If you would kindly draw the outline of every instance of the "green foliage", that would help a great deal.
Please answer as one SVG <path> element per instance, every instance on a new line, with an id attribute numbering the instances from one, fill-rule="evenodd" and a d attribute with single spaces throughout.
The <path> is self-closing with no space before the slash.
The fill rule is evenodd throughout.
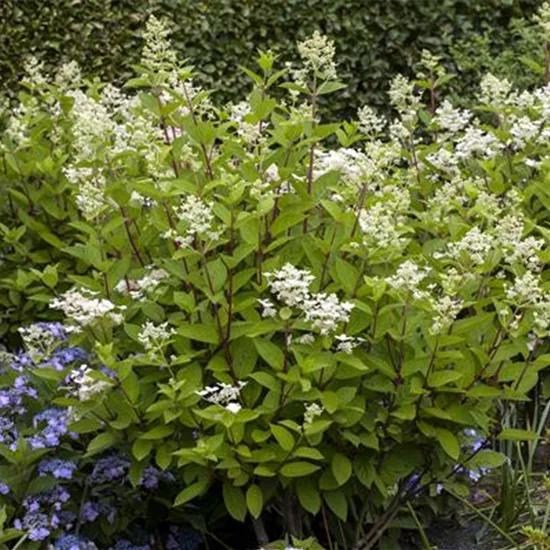
<path id="1" fill-rule="evenodd" d="M 450 80 L 437 59 L 424 54 L 417 84 L 402 77 L 394 80 L 390 96 L 395 114 L 388 135 L 383 134 L 387 121 L 364 109 L 358 122 L 325 123 L 319 113 L 319 98 L 343 93 L 332 43 L 318 33 L 298 45 L 301 62 L 287 71 L 279 70 L 274 55 L 260 51 L 255 70 L 246 71 L 255 85 L 244 102 L 223 109 L 197 84 L 189 67 L 179 65 L 161 21 L 151 18 L 137 78 L 127 81 L 125 91 L 72 78 L 49 82 L 31 65 L 17 107 L 6 115 L 0 183 L 5 194 L 1 222 L 0 302 L 5 309 L 0 330 L 15 347 L 18 329 L 39 319 L 62 319 L 71 331 L 71 342 L 91 352 L 85 378 L 75 376 L 67 389 L 67 371 L 29 366 L 30 375 L 45 382 L 56 406 L 70 409 L 83 459 L 114 451 L 130 460 L 129 480 L 135 487 L 148 464 L 173 472 L 175 481 L 161 504 L 185 514 L 203 506 L 205 523 L 220 516 L 257 525 L 271 506 L 282 511 L 273 531 L 299 537 L 305 524 L 316 533 L 315 515 L 322 514 L 328 533 L 339 541 L 373 548 L 388 529 L 415 525 L 424 509 L 439 510 L 441 488 L 462 498 L 468 494 L 468 474 L 503 465 L 504 456 L 487 448 L 495 441 L 531 441 L 539 436 L 506 423 L 508 411 L 525 401 L 550 362 L 547 338 L 550 332 L 548 145 L 550 99 L 546 88 L 519 96 L 506 82 L 488 76 L 475 115 L 439 102 Z M 415 503 L 414 521 L 404 504 Z M 284 104 L 274 97 L 285 92 Z"/>
<path id="2" fill-rule="evenodd" d="M 131 66 L 138 62 L 142 43 L 140 32 L 149 13 L 167 17 L 171 21 L 175 46 L 179 53 L 200 69 L 200 84 L 218 90 L 223 101 L 241 97 L 248 91 L 249 83 L 236 68 L 240 65 L 250 66 L 255 50 L 273 48 L 287 61 L 296 56 L 296 43 L 318 29 L 335 40 L 339 59 L 339 72 L 348 88 L 325 106 L 333 113 L 351 113 L 364 104 L 385 107 L 388 81 L 397 73 L 412 74 L 411 67 L 419 59 L 421 49 L 428 48 L 444 55 L 447 63 L 452 63 L 448 49 L 458 41 L 476 42 L 475 52 L 462 50 L 461 60 L 467 58 L 477 60 L 483 51 L 478 48 L 481 33 L 490 28 L 490 52 L 500 51 L 514 40 L 516 30 L 507 28 L 511 17 L 530 16 L 539 4 L 538 0 L 488 0 L 481 2 L 466 0 L 432 0 L 417 2 L 402 0 L 369 1 L 355 0 L 275 0 L 266 3 L 255 0 L 216 0 L 198 3 L 185 0 L 102 0 L 44 2 L 40 0 L 8 1 L 0 4 L 0 20 L 3 26 L 0 35 L 0 81 L 3 88 L 12 91 L 25 57 L 30 54 L 36 55 L 51 68 L 67 60 L 74 60 L 84 67 L 85 75 L 97 75 L 108 81 L 124 82 L 131 74 Z M 477 78 L 475 74 L 473 79 L 467 79 L 458 90 L 464 94 Z"/>

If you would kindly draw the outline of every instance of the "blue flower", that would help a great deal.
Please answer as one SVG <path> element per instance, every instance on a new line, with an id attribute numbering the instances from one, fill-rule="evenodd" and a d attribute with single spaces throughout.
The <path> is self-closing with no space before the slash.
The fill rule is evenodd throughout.
<path id="1" fill-rule="evenodd" d="M 64 535 L 57 539 L 54 544 L 54 550 L 97 550 L 96 545 L 92 542 L 87 540 L 80 536 L 68 534 L 69 535 Z"/>
<path id="2" fill-rule="evenodd" d="M 34 416 L 32 423 L 35 429 L 44 424 L 46 424 L 41 431 L 28 439 L 31 448 L 36 449 L 56 447 L 60 444 L 62 436 L 67 435 L 68 413 L 66 410 L 51 408 L 43 411 Z"/>
<path id="3" fill-rule="evenodd" d="M 10 491 L 9 486 L 2 482 L 0 482 L 0 493 L 1 495 L 5 495 L 9 493 Z"/>
<path id="4" fill-rule="evenodd" d="M 38 469 L 41 476 L 50 474 L 57 479 L 72 479 L 73 474 L 77 466 L 74 462 L 68 460 L 56 459 L 40 462 Z"/>
<path id="5" fill-rule="evenodd" d="M 119 480 L 125 476 L 130 465 L 129 459 L 115 456 L 110 456 L 101 459 L 96 463 L 92 472 L 91 477 L 92 482 L 100 484 Z"/>
<path id="6" fill-rule="evenodd" d="M 201 537 L 196 531 L 179 526 L 171 525 L 169 528 L 169 532 L 165 544 L 165 550 L 197 550 L 202 541 Z"/>
<path id="7" fill-rule="evenodd" d="M 138 484 L 140 486 L 150 490 L 157 488 L 161 480 L 168 481 L 173 481 L 174 479 L 173 475 L 166 472 L 162 472 L 156 468 L 152 466 L 147 466 L 144 470 Z"/>
<path id="8" fill-rule="evenodd" d="M 150 550 L 150 546 L 147 544 L 138 546 L 133 544 L 128 541 L 123 539 L 123 540 L 116 541 L 118 542 L 108 550 Z"/>

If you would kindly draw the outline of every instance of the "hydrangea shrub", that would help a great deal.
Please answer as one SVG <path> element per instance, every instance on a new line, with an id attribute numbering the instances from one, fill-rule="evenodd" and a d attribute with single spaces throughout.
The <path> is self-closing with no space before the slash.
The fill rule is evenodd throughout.
<path id="1" fill-rule="evenodd" d="M 193 69 L 178 62 L 162 22 L 151 18 L 138 75 L 122 89 L 81 80 L 75 64 L 66 65 L 50 80 L 35 63 L 28 66 L 27 90 L 7 115 L 2 144 L 4 201 L 2 205 L 1 300 L 5 310 L 2 328 L 12 348 L 20 335 L 25 350 L 5 358 L 0 397 L 0 443 L 4 540 L 52 541 L 56 548 L 195 548 L 201 541 L 190 527 L 211 537 L 222 521 L 246 522 L 260 545 L 290 535 L 298 540 L 312 534 L 367 550 L 396 528 L 411 526 L 407 503 L 429 516 L 444 504 L 444 493 L 465 495 L 469 481 L 505 460 L 490 448 L 493 439 L 531 439 L 530 431 L 501 429 L 508 409 L 523 404 L 550 362 L 546 340 L 550 327 L 548 247 L 550 88 L 519 92 L 490 74 L 482 80 L 478 107 L 458 110 L 440 95 L 448 79 L 430 54 L 423 55 L 424 74 L 417 83 L 397 76 L 389 93 L 395 117 L 389 122 L 365 105 L 352 122 L 324 123 L 318 115 L 318 98 L 341 90 L 333 43 L 318 32 L 299 46 L 300 62 L 279 71 L 272 53 L 260 52 L 257 72 L 245 68 L 253 87 L 244 102 L 219 107 L 193 81 Z M 270 96 L 274 86 L 289 90 L 282 104 Z"/>

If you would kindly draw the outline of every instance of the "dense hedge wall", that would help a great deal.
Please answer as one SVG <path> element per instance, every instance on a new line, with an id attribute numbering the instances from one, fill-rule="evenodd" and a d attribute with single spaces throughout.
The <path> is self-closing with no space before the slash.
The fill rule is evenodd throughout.
<path id="1" fill-rule="evenodd" d="M 87 73 L 124 81 L 139 58 L 141 42 L 140 32 L 149 13 L 170 17 L 174 28 L 173 41 L 181 53 L 205 73 L 205 84 L 219 87 L 227 99 L 240 94 L 248 84 L 236 66 L 249 63 L 256 49 L 277 46 L 283 58 L 293 59 L 296 41 L 305 37 L 318 28 L 336 40 L 341 77 L 349 86 L 333 104 L 336 111 L 364 103 L 383 104 L 388 79 L 397 72 L 408 72 L 420 49 L 427 47 L 440 52 L 447 52 L 450 44 L 478 34 L 487 28 L 502 28 L 498 38 L 505 46 L 510 38 L 506 30 L 512 16 L 530 16 L 539 4 L 538 0 L 370 0 L 113 0 L 1 0 L 0 6 L 0 86 L 13 89 L 25 56 L 32 52 L 49 64 L 56 64 L 65 59 L 75 59 L 85 67 Z"/>

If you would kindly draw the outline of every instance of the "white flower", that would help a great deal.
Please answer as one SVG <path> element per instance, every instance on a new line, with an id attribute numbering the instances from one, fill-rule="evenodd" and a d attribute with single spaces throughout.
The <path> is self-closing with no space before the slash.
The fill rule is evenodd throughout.
<path id="1" fill-rule="evenodd" d="M 372 108 L 368 106 L 364 106 L 358 110 L 359 130 L 368 136 L 379 134 L 384 128 L 387 122 L 384 118 L 376 114 Z"/>
<path id="2" fill-rule="evenodd" d="M 526 271 L 524 275 L 516 277 L 512 286 L 508 285 L 505 285 L 505 290 L 506 298 L 515 304 L 522 305 L 536 305 L 542 298 L 542 290 L 540 284 L 540 278 L 530 271 Z"/>
<path id="3" fill-rule="evenodd" d="M 310 425 L 314 422 L 315 418 L 319 416 L 323 413 L 324 410 L 325 409 L 315 402 L 305 406 L 304 419 L 304 425 Z"/>
<path id="4" fill-rule="evenodd" d="M 511 124 L 510 133 L 512 137 L 512 144 L 516 149 L 523 148 L 526 144 L 534 139 L 539 134 L 541 127 L 540 122 L 536 122 L 525 116 L 511 116 L 510 118 Z"/>
<path id="5" fill-rule="evenodd" d="M 203 390 L 195 392 L 208 402 L 222 406 L 234 414 L 241 410 L 241 406 L 238 402 L 241 391 L 244 386 L 246 386 L 246 382 L 239 381 L 237 386 L 233 386 L 221 382 L 213 386 L 208 386 Z"/>
<path id="6" fill-rule="evenodd" d="M 266 180 L 270 183 L 274 183 L 280 181 L 280 177 L 278 167 L 276 164 L 272 164 L 265 170 L 264 175 Z"/>
<path id="7" fill-rule="evenodd" d="M 476 226 L 466 233 L 460 241 L 454 242 L 450 242 L 447 247 L 448 251 L 447 256 L 453 260 L 460 261 L 465 257 L 477 265 L 483 265 L 486 261 L 490 253 L 493 249 L 495 245 L 495 237 L 488 233 L 484 233 Z M 434 255 L 437 259 L 440 255 Z M 441 256 L 445 257 L 445 253 Z"/>
<path id="8" fill-rule="evenodd" d="M 397 74 L 391 82 L 389 94 L 391 103 L 401 114 L 412 108 L 418 107 L 418 98 L 414 92 L 414 83 L 407 78 L 400 74 Z"/>
<path id="9" fill-rule="evenodd" d="M 120 312 L 125 309 L 125 306 L 117 306 L 107 299 L 100 299 L 93 297 L 99 293 L 84 289 L 79 289 L 73 288 L 64 293 L 61 298 L 56 298 L 51 301 L 50 306 L 53 309 L 59 309 L 71 320 L 79 326 L 86 326 L 94 323 L 101 318 L 105 318 L 109 319 L 116 324 L 120 324 L 124 320 Z"/>
<path id="10" fill-rule="evenodd" d="M 448 296 L 444 296 L 432 302 L 432 306 L 435 314 L 433 318 L 433 323 L 430 331 L 434 334 L 439 334 L 448 329 L 456 318 L 463 307 L 463 304 L 461 300 Z"/>
<path id="11" fill-rule="evenodd" d="M 335 294 L 328 295 L 324 293 L 315 294 L 310 298 L 305 300 L 301 307 L 305 315 L 307 321 L 312 323 L 313 328 L 318 329 L 323 336 L 337 329 L 338 323 L 345 323 L 349 322 L 349 317 L 354 305 L 350 302 L 341 302 Z"/>
<path id="12" fill-rule="evenodd" d="M 329 39 L 316 30 L 311 37 L 302 42 L 299 42 L 297 46 L 299 54 L 306 70 L 314 72 L 321 72 L 326 79 L 336 79 L 336 66 L 334 61 L 335 53 L 334 42 Z"/>
<path id="13" fill-rule="evenodd" d="M 170 327 L 167 322 L 157 325 L 156 325 L 149 321 L 147 321 L 143 326 L 138 336 L 139 341 L 148 352 L 160 352 L 167 344 L 170 339 L 176 332 L 174 328 Z"/>
<path id="14" fill-rule="evenodd" d="M 186 236 L 206 236 L 210 238 L 218 237 L 212 229 L 212 224 L 214 220 L 214 214 L 212 210 L 212 206 L 206 203 L 201 199 L 191 194 L 184 198 L 176 209 L 176 214 L 179 220 L 185 223 L 186 227 Z"/>
<path id="15" fill-rule="evenodd" d="M 77 206 L 86 220 L 91 221 L 101 215 L 107 206 L 107 203 L 103 194 L 102 190 L 92 183 L 87 181 L 86 183 L 82 184 L 75 198 Z"/>
<path id="16" fill-rule="evenodd" d="M 455 109 L 449 100 L 445 100 L 436 111 L 434 122 L 438 125 L 441 130 L 447 131 L 453 134 L 457 133 L 465 128 L 469 123 L 473 115 L 470 111 L 465 110 Z"/>
<path id="17" fill-rule="evenodd" d="M 55 81 L 61 88 L 75 86 L 79 86 L 82 80 L 82 76 L 80 67 L 76 61 L 71 61 L 67 63 L 64 63 L 59 69 L 55 77 Z"/>
<path id="18" fill-rule="evenodd" d="M 266 318 L 267 317 L 273 317 L 277 314 L 277 310 L 274 305 L 270 300 L 266 299 L 258 299 L 258 301 L 263 308 L 262 315 L 262 317 Z"/>
<path id="19" fill-rule="evenodd" d="M 141 64 L 146 68 L 152 71 L 164 70 L 168 69 L 177 62 L 176 52 L 172 49 L 170 42 L 167 37 L 169 36 L 170 32 L 166 21 L 158 19 L 152 15 L 148 19 L 143 37 L 145 41 L 145 45 L 142 52 Z"/>
<path id="20" fill-rule="evenodd" d="M 505 104 L 508 97 L 512 89 L 511 83 L 506 79 L 500 79 L 490 73 L 484 76 L 480 84 L 481 90 L 481 101 L 486 104 L 495 107 L 499 107 Z"/>
<path id="21" fill-rule="evenodd" d="M 503 146 L 493 135 L 478 128 L 474 127 L 469 127 L 461 138 L 457 142 L 455 152 L 456 156 L 461 160 L 465 160 L 477 155 L 486 158 L 492 158 Z"/>
<path id="22" fill-rule="evenodd" d="M 401 293 L 411 294 L 417 300 L 428 298 L 428 293 L 425 291 L 419 288 L 421 284 L 428 275 L 429 271 L 425 269 L 421 269 L 416 263 L 410 260 L 408 260 L 399 265 L 396 271 L 395 275 L 386 278 L 387 283 L 395 290 Z"/>
<path id="23" fill-rule="evenodd" d="M 348 354 L 352 354 L 353 350 L 363 342 L 366 341 L 362 338 L 358 337 L 354 337 L 342 334 L 335 337 L 339 342 L 336 348 L 336 351 L 341 352 Z"/>
<path id="24" fill-rule="evenodd" d="M 84 402 L 89 400 L 98 395 L 105 393 L 111 386 L 109 382 L 92 376 L 93 370 L 85 364 L 74 370 L 68 375 L 68 381 L 72 384 L 71 393 L 77 396 L 79 400 Z"/>
<path id="25" fill-rule="evenodd" d="M 306 345 L 310 345 L 314 343 L 315 341 L 315 337 L 314 335 L 310 333 L 306 333 L 296 339 L 296 340 L 299 344 Z"/>
<path id="26" fill-rule="evenodd" d="M 359 225 L 364 236 L 365 243 L 369 249 L 399 248 L 406 243 L 406 239 L 403 238 L 405 218 L 399 211 L 402 205 L 397 204 L 395 200 L 390 200 L 383 202 L 379 202 L 367 209 L 362 209 L 359 214 Z"/>
<path id="27" fill-rule="evenodd" d="M 550 40 L 550 3 L 544 2 L 539 8 L 536 15 L 535 14 L 534 20 L 541 28 L 545 36 L 545 39 L 548 43 Z"/>
<path id="28" fill-rule="evenodd" d="M 365 154 L 350 148 L 339 148 L 341 149 L 326 151 L 327 152 L 319 151 L 316 155 L 313 174 L 315 180 L 327 173 L 334 171 L 339 172 L 345 184 L 358 184 L 364 179 L 368 178 L 369 171 L 369 161 Z"/>
<path id="29" fill-rule="evenodd" d="M 237 133 L 247 144 L 253 144 L 261 138 L 262 134 L 259 123 L 246 122 L 245 118 L 252 113 L 251 107 L 249 103 L 245 101 L 240 102 L 230 106 L 229 110 L 230 114 L 230 119 L 237 124 Z"/>
<path id="30" fill-rule="evenodd" d="M 242 406 L 237 402 L 230 402 L 225 406 L 226 410 L 234 414 L 238 413 L 242 408 Z"/>
<path id="31" fill-rule="evenodd" d="M 280 269 L 274 272 L 268 272 L 265 274 L 271 292 L 276 295 L 277 299 L 290 307 L 302 305 L 309 296 L 309 288 L 315 278 L 308 270 L 300 270 L 288 263 Z"/>

